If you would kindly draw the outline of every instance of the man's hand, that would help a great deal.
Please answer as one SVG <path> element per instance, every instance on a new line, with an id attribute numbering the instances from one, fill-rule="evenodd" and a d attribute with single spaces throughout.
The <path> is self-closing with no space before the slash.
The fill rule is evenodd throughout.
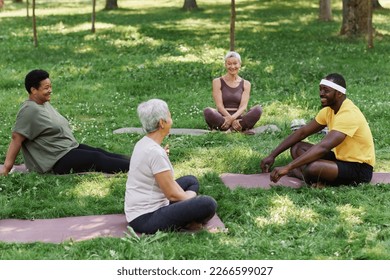
<path id="1" fill-rule="evenodd" d="M 281 177 L 287 175 L 290 170 L 287 166 L 282 166 L 284 167 L 278 167 L 274 168 L 270 175 L 270 180 L 275 183 L 279 181 Z"/>
<path id="2" fill-rule="evenodd" d="M 262 171 L 262 173 L 268 173 L 270 170 L 270 168 L 274 163 L 275 158 L 271 156 L 269 156 L 265 158 L 260 162 L 260 167 Z"/>
<path id="3" fill-rule="evenodd" d="M 1 169 L 0 167 L 0 176 L 6 176 L 10 173 L 9 172 L 5 167 L 4 165 Z"/>

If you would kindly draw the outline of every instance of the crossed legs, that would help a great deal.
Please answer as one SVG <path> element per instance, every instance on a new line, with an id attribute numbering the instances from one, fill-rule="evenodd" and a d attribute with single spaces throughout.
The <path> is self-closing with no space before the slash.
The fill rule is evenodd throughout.
<path id="1" fill-rule="evenodd" d="M 260 118 L 262 114 L 262 109 L 260 105 L 257 105 L 251 108 L 250 108 L 248 112 L 240 117 L 238 120 L 242 130 L 252 129 Z M 222 130 L 221 127 L 225 120 L 221 113 L 219 113 L 216 109 L 208 107 L 204 109 L 204 118 L 210 129 L 215 129 Z M 234 114 L 236 112 L 234 111 L 229 111 L 230 114 Z"/>
<path id="2" fill-rule="evenodd" d="M 304 166 L 297 168 L 293 170 L 291 175 L 300 179 L 302 179 L 307 182 L 332 182 L 336 180 L 338 176 L 339 171 L 338 166 L 335 161 L 324 159 L 320 159 Z M 304 153 L 310 149 L 314 145 L 306 142 L 299 142 L 293 146 L 290 151 L 291 155 L 293 159 L 297 158 Z"/>
<path id="3" fill-rule="evenodd" d="M 144 214 L 136 218 L 128 224 L 137 232 L 152 234 L 159 230 L 164 231 L 185 229 L 193 229 L 210 220 L 216 214 L 217 203 L 211 196 L 199 195 L 187 200 L 171 203 L 167 206 L 160 208 L 156 211 Z M 193 176 L 189 175 L 176 179 L 177 182 L 183 190 L 191 190 L 198 193 L 199 185 L 198 180 Z"/>

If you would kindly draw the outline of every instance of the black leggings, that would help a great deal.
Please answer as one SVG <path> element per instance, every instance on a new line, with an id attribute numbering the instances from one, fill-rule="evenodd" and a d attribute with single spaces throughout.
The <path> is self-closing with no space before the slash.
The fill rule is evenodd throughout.
<path id="1" fill-rule="evenodd" d="M 205 223 L 215 215 L 217 204 L 216 202 L 212 197 L 200 195 L 190 199 L 172 203 L 153 212 L 141 215 L 130 222 L 129 224 L 136 232 L 143 233 L 152 234 L 160 230 L 179 230 L 192 222 Z M 191 190 L 198 193 L 199 185 L 198 181 L 195 176 L 189 175 L 177 179 L 176 182 L 181 186 L 183 190 Z"/>
<path id="2" fill-rule="evenodd" d="M 76 148 L 71 150 L 60 159 L 56 163 L 51 170 L 56 174 L 64 174 L 94 171 L 108 173 L 113 173 L 126 172 L 129 170 L 130 158 L 123 155 L 111 153 L 106 151 L 102 149 L 91 147 L 85 144 L 81 144 Z"/>

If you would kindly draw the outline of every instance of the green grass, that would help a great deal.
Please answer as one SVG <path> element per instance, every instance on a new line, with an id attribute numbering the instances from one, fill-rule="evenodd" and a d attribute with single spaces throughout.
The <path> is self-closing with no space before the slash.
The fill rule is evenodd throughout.
<path id="1" fill-rule="evenodd" d="M 312 119 L 319 109 L 318 82 L 328 73 L 339 72 L 346 78 L 349 97 L 359 106 L 368 119 L 375 139 L 377 162 L 375 171 L 390 171 L 389 76 L 390 23 L 389 10 L 374 11 L 374 23 L 377 33 L 373 49 L 367 50 L 364 39 L 349 39 L 338 36 L 341 23 L 341 4 L 333 5 L 334 22 L 318 22 L 318 3 L 314 1 L 267 1 L 237 0 L 236 49 L 243 57 L 241 76 L 252 82 L 250 106 L 261 103 L 264 113 L 257 125 L 276 124 L 282 132 L 254 136 L 211 134 L 200 136 L 171 136 L 164 141 L 170 144 L 171 159 L 177 176 L 194 173 L 201 181 L 201 192 L 213 196 L 219 204 L 218 214 L 229 229 L 227 234 L 185 234 L 169 233 L 138 241 L 130 239 L 101 238 L 77 243 L 51 244 L 14 244 L 0 243 L 0 259 L 390 259 L 390 185 L 313 189 L 229 190 L 220 182 L 219 173 L 230 172 L 249 174 L 259 172 L 259 162 L 290 132 L 289 126 L 293 118 Z M 53 87 L 52 104 L 70 120 L 78 141 L 129 155 L 140 135 L 112 134 L 116 128 L 140 125 L 136 115 L 136 107 L 142 101 L 156 97 L 168 101 L 176 127 L 206 128 L 202 113 L 203 108 L 212 105 L 211 80 L 225 72 L 222 59 L 229 46 L 229 1 L 197 1 L 200 10 L 191 13 L 180 10 L 183 0 L 169 1 L 118 1 L 121 9 L 114 11 L 103 11 L 103 4 L 98 1 L 96 34 L 90 32 L 90 0 L 72 0 L 57 2 L 47 0 L 38 2 L 37 16 L 39 47 L 33 47 L 30 19 L 26 18 L 25 4 L 15 4 L 8 0 L 0 15 L 0 119 L 0 162 L 4 161 L 12 128 L 19 105 L 28 96 L 22 85 L 25 74 L 34 67 L 50 71 Z M 29 174 L 14 174 L 0 179 L 0 218 L 50 218 L 70 216 L 122 213 L 126 176 L 120 175 L 110 178 L 99 176 L 60 176 Z M 285 153 L 277 159 L 276 166 L 288 162 L 290 157 Z M 314 142 L 320 140 L 320 135 L 308 139 Z"/>

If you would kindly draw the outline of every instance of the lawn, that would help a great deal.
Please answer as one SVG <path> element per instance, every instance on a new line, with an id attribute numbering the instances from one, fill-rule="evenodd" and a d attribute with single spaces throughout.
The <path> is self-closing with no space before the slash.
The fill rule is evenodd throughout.
<path id="1" fill-rule="evenodd" d="M 194 173 L 201 181 L 201 193 L 213 196 L 218 202 L 218 215 L 229 229 L 228 233 L 214 234 L 203 232 L 196 234 L 165 233 L 154 239 L 148 237 L 138 242 L 132 239 L 100 238 L 82 242 L 16 244 L 0 243 L 0 259 L 145 260 L 211 260 L 224 259 L 309 260 L 390 259 L 390 186 L 385 184 L 321 189 L 303 188 L 297 190 L 279 187 L 268 190 L 227 189 L 218 177 L 222 173 L 229 172 L 249 174 L 259 172 L 259 162 L 290 132 L 290 122 L 296 118 L 311 120 L 320 108 L 318 85 L 321 78 L 332 72 L 339 72 L 346 78 L 349 98 L 360 107 L 371 127 L 376 147 L 377 172 L 390 171 L 390 103 L 389 99 L 390 47 L 390 10 L 375 10 L 373 20 L 376 31 L 373 49 L 366 49 L 365 38 L 350 39 L 338 36 L 342 20 L 340 3 L 333 5 L 334 22 L 318 22 L 318 1 L 288 0 L 275 1 L 237 0 L 236 49 L 244 59 L 240 75 L 252 83 L 250 106 L 261 103 L 264 113 L 256 126 L 276 124 L 282 131 L 251 136 L 217 133 L 198 136 L 171 136 L 164 141 L 170 145 L 170 156 L 177 176 Z M 38 48 L 33 46 L 31 15 L 27 19 L 25 4 L 16 4 L 6 0 L 6 5 L 0 12 L 0 148 L 0 162 L 4 161 L 17 111 L 21 102 L 27 98 L 23 82 L 27 72 L 37 67 L 50 72 L 53 85 L 52 105 L 70 120 L 76 138 L 81 142 L 120 153 L 131 154 L 134 144 L 143 136 L 135 134 L 113 134 L 113 130 L 123 127 L 140 126 L 136 113 L 137 104 L 151 98 L 161 98 L 169 104 L 175 127 L 207 129 L 202 113 L 204 107 L 213 106 L 210 81 L 224 73 L 223 58 L 229 47 L 229 29 L 230 1 L 197 1 L 200 10 L 189 12 L 181 11 L 183 0 L 119 0 L 119 10 L 103 11 L 104 1 L 98 1 L 96 33 L 91 33 L 91 1 L 83 0 L 51 1 L 47 0 L 37 1 Z M 15 218 L 27 219 L 122 213 L 126 178 L 124 173 L 108 179 L 100 175 L 76 176 L 59 176 L 31 174 L 13 174 L 0 179 L 0 219 Z M 274 165 L 282 165 L 290 160 L 288 153 L 283 153 Z M 315 143 L 323 136 L 317 135 L 307 140 Z M 23 163 L 20 155 L 16 162 Z"/>

